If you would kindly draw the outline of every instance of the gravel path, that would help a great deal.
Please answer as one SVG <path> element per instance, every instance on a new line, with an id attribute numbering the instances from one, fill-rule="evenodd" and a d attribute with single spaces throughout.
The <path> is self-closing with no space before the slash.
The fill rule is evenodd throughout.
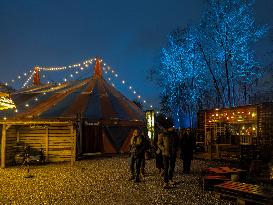
<path id="1" fill-rule="evenodd" d="M 114 157 L 112 158 L 100 158 L 89 160 L 77 161 L 75 165 L 71 167 L 69 164 L 52 164 L 41 166 L 32 166 L 30 172 L 33 178 L 25 178 L 27 173 L 25 167 L 12 167 L 4 169 L 0 169 L 0 204 L 58 204 L 62 205 L 77 204 L 92 204 L 96 205 L 105 204 L 109 205 L 116 204 L 143 204 L 147 205 L 154 204 L 196 204 L 204 205 L 209 204 L 213 205 L 218 204 L 229 204 L 229 202 L 216 199 L 208 192 L 202 191 L 198 175 L 200 169 L 208 166 L 205 162 L 194 160 L 192 168 L 193 174 L 185 176 L 181 172 L 182 162 L 178 159 L 174 179 L 177 183 L 176 187 L 164 191 L 162 178 L 158 174 L 155 168 L 155 160 L 147 160 L 146 167 L 147 174 L 140 183 L 136 183 L 129 181 L 128 158 L 120 157 Z"/>

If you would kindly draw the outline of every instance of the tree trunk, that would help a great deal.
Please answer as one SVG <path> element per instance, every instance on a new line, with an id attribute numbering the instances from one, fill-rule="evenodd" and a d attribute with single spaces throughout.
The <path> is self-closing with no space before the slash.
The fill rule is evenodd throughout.
<path id="1" fill-rule="evenodd" d="M 225 53 L 225 65 L 226 79 L 228 90 L 228 97 L 227 95 L 228 99 L 228 107 L 231 107 L 231 96 L 230 81 L 228 67 L 228 61 Z"/>
<path id="2" fill-rule="evenodd" d="M 218 96 L 221 101 L 222 107 L 224 107 L 224 103 L 221 93 L 220 88 L 219 88 L 217 80 L 211 68 L 211 66 L 210 62 L 207 58 L 201 45 L 201 44 L 199 45 L 201 50 L 206 63 L 209 71 L 212 77 L 214 86 L 215 86 L 216 91 Z"/>

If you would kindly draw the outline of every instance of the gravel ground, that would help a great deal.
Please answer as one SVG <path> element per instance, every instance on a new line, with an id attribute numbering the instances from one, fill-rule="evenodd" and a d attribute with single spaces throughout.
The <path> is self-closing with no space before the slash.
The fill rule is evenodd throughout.
<path id="1" fill-rule="evenodd" d="M 75 166 L 71 166 L 67 163 L 63 164 L 51 164 L 40 166 L 31 166 L 30 171 L 32 178 L 25 178 L 27 171 L 25 167 L 12 167 L 4 169 L 0 169 L 0 204 L 69 204 L 93 204 L 97 205 L 104 204 L 110 205 L 115 204 L 146 204 L 197 204 L 204 205 L 209 204 L 213 205 L 218 204 L 229 204 L 229 202 L 214 198 L 210 192 L 204 192 L 201 187 L 199 174 L 201 169 L 210 166 L 203 161 L 194 160 L 192 167 L 192 174 L 188 175 L 181 174 L 182 164 L 181 160 L 177 161 L 174 180 L 177 182 L 176 186 L 170 189 L 163 189 L 163 179 L 159 175 L 155 167 L 155 161 L 152 159 L 146 161 L 146 174 L 139 184 L 128 180 L 130 176 L 128 162 L 128 158 L 122 157 L 115 157 L 111 158 L 100 158 L 87 160 L 77 161 Z"/>

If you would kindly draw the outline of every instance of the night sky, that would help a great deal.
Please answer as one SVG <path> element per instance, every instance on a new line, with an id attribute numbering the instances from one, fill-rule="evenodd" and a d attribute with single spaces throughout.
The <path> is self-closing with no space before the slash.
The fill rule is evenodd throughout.
<path id="1" fill-rule="evenodd" d="M 147 79 L 149 69 L 159 62 L 160 49 L 166 45 L 168 33 L 177 27 L 200 22 L 204 0 L 153 0 L 123 1 L 117 0 L 113 1 L 97 0 L 23 0 L 19 1 L 9 0 L 0 0 L 0 81 L 5 82 L 28 70 L 35 65 L 44 66 L 62 66 L 81 62 L 93 56 L 100 56 L 115 69 L 120 76 L 119 80 L 124 80 L 134 87 L 139 94 L 154 105 L 158 105 L 159 88 Z M 273 26 L 273 0 L 257 0 L 255 4 L 255 14 L 257 23 Z M 264 46 L 271 47 L 267 37 L 258 48 L 261 60 L 270 59 L 270 54 L 264 52 Z M 126 88 L 118 85 L 120 81 L 114 83 L 124 95 L 132 99 L 133 97 Z M 62 73 L 58 72 L 52 80 L 59 81 L 63 79 Z"/>

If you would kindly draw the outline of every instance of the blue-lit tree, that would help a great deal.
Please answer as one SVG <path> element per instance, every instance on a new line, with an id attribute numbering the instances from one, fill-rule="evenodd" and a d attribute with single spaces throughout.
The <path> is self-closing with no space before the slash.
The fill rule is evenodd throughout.
<path id="1" fill-rule="evenodd" d="M 229 0 L 225 1 L 215 0 L 208 0 L 208 7 L 204 13 L 201 24 L 197 26 L 189 26 L 184 29 L 177 29 L 170 34 L 167 47 L 162 49 L 161 56 L 161 65 L 158 73 L 160 78 L 162 89 L 163 103 L 165 110 L 176 119 L 187 113 L 190 122 L 192 122 L 194 114 L 198 108 L 227 107 L 246 104 L 249 92 L 254 89 L 256 80 L 261 76 L 261 69 L 258 62 L 255 59 L 255 53 L 251 46 L 265 35 L 267 29 L 265 26 L 259 27 L 255 26 L 252 8 L 254 3 L 243 2 L 242 0 Z"/>
<path id="2" fill-rule="evenodd" d="M 168 47 L 162 49 L 161 62 L 161 68 L 159 74 L 162 80 L 164 101 L 171 109 L 171 114 L 178 122 L 183 118 L 187 118 L 189 123 L 188 126 L 192 126 L 196 110 L 202 94 L 207 83 L 205 77 L 205 66 L 202 55 L 199 51 L 197 29 L 193 27 L 189 27 L 184 29 L 179 29 L 175 31 L 169 36 Z"/>
<path id="3" fill-rule="evenodd" d="M 263 37 L 267 30 L 268 29 L 264 26 L 258 28 L 255 24 L 253 12 L 253 1 L 249 2 L 240 0 L 230 0 L 226 1 L 212 0 L 208 0 L 208 8 L 203 17 L 201 25 L 203 35 L 200 41 L 200 46 L 203 50 L 204 54 L 209 61 L 210 73 L 213 73 L 214 79 L 217 92 L 221 101 L 222 106 L 228 107 L 247 103 L 246 97 L 248 92 L 253 84 L 261 75 L 261 71 L 259 68 L 259 64 L 255 59 L 254 51 L 251 47 L 252 44 Z"/>

